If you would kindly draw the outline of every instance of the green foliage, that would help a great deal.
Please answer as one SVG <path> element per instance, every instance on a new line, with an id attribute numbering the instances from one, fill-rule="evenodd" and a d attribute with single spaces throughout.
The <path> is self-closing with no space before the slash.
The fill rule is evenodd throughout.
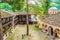
<path id="1" fill-rule="evenodd" d="M 5 33 L 9 27 L 8 25 L 7 25 L 3 27 L 3 32 Z"/>
<path id="2" fill-rule="evenodd" d="M 0 3 L 0 9 L 11 10 L 12 10 L 12 6 L 7 3 Z"/>
<path id="3" fill-rule="evenodd" d="M 37 24 L 34 25 L 36 26 L 32 29 L 38 31 L 39 32 L 41 30 Z"/>
<path id="4" fill-rule="evenodd" d="M 28 7 L 28 11 L 33 12 L 35 12 L 35 5 L 29 5 Z"/>
<path id="5" fill-rule="evenodd" d="M 17 10 L 20 11 L 24 11 L 25 7 L 26 8 L 25 4 L 26 4 L 24 0 L 3 0 L 2 2 L 10 4 L 13 8 L 12 7 L 13 11 Z"/>
<path id="6" fill-rule="evenodd" d="M 14 10 L 18 10 L 23 11 L 25 6 L 25 2 L 22 0 L 13 0 L 11 4 L 12 4 Z"/>
<path id="7" fill-rule="evenodd" d="M 33 28 L 35 29 L 33 30 L 40 31 L 40 29 L 38 28 Z"/>
<path id="8" fill-rule="evenodd" d="M 39 25 L 35 24 L 35 27 L 38 28 L 39 28 Z"/>
<path id="9" fill-rule="evenodd" d="M 41 1 L 42 4 L 42 8 L 44 9 L 42 9 L 44 14 L 48 14 L 48 10 L 50 7 L 51 0 L 43 0 L 45 1 Z"/>
<path id="10" fill-rule="evenodd" d="M 59 0 L 56 2 L 54 3 L 60 4 L 60 0 Z"/>
<path id="11" fill-rule="evenodd" d="M 35 12 L 35 13 L 40 15 L 40 19 L 42 20 L 42 17 L 47 14 L 48 14 L 48 10 L 50 7 L 50 2 L 51 4 L 50 0 L 40 0 L 40 2 L 42 5 L 42 7 L 38 6 L 41 5 L 37 3 L 34 5 L 29 5 L 29 9 L 28 7 L 29 11 L 34 12 Z"/>
<path id="12" fill-rule="evenodd" d="M 14 36 L 13 35 L 8 39 L 10 40 L 14 40 Z"/>

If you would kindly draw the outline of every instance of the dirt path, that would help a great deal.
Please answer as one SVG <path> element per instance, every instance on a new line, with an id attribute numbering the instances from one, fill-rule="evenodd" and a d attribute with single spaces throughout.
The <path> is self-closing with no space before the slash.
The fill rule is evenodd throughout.
<path id="1" fill-rule="evenodd" d="M 26 25 L 17 25 L 12 34 L 8 39 L 9 40 L 27 40 L 27 38 L 22 39 L 22 34 L 26 34 Z M 28 26 L 30 27 L 29 30 L 29 34 L 30 32 L 31 36 L 29 40 L 53 40 L 45 34 L 40 31 L 40 32 L 33 30 L 33 25 Z"/>

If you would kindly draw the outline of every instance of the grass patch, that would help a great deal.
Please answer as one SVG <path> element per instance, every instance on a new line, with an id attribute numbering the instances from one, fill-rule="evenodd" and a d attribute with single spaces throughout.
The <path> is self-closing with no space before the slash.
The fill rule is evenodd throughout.
<path id="1" fill-rule="evenodd" d="M 33 29 L 37 31 L 40 31 L 40 29 L 35 27 Z"/>
<path id="2" fill-rule="evenodd" d="M 38 25 L 34 25 L 36 26 L 32 29 L 34 30 L 39 31 L 41 30 L 41 27 L 40 29 Z"/>
<path id="3" fill-rule="evenodd" d="M 14 36 L 12 36 L 8 39 L 10 40 L 14 40 Z"/>
<path id="4" fill-rule="evenodd" d="M 19 29 L 17 28 L 15 28 L 13 32 L 9 38 L 6 39 L 10 40 L 14 40 L 14 39 L 15 33 L 16 35 L 19 31 Z"/>

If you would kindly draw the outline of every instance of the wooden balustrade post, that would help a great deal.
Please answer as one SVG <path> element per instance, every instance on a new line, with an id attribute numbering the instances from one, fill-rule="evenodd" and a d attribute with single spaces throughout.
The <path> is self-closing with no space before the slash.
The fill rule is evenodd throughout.
<path id="1" fill-rule="evenodd" d="M 14 29 L 14 18 L 13 16 L 12 23 L 12 29 Z"/>
<path id="2" fill-rule="evenodd" d="M 15 16 L 13 16 L 12 25 L 12 29 L 14 29 L 14 24 L 15 26 L 14 20 Z"/>
<path id="3" fill-rule="evenodd" d="M 1 9 L 0 11 L 0 40 L 3 40 L 3 30 L 1 18 Z"/>

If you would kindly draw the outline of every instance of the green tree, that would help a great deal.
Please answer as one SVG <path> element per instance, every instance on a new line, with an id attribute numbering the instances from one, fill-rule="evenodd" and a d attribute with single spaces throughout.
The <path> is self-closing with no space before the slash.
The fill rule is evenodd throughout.
<path id="1" fill-rule="evenodd" d="M 2 0 L 2 2 L 5 2 L 11 5 L 12 5 L 13 9 L 13 10 L 24 11 L 25 7 L 26 7 L 25 4 L 26 4 L 24 0 Z"/>
<path id="2" fill-rule="evenodd" d="M 41 0 L 43 11 L 44 14 L 48 14 L 48 10 L 50 7 L 51 0 Z"/>
<path id="3" fill-rule="evenodd" d="M 8 10 L 12 10 L 12 6 L 7 3 L 0 3 L 0 9 Z"/>
<path id="4" fill-rule="evenodd" d="M 40 19 L 42 20 L 44 15 L 48 14 L 48 10 L 50 7 L 50 2 L 51 4 L 50 0 L 41 0 L 38 2 L 42 4 L 41 8 L 40 6 L 41 5 L 37 3 L 34 5 L 30 5 L 29 7 L 29 11 L 34 12 L 35 12 L 35 13 L 40 15 Z"/>
<path id="5" fill-rule="evenodd" d="M 60 4 L 60 0 L 59 0 L 55 3 Z"/>
<path id="6" fill-rule="evenodd" d="M 25 9 L 23 9 L 25 6 L 25 1 L 23 0 L 13 0 L 12 3 L 13 9 L 16 10 L 23 11 Z"/>

